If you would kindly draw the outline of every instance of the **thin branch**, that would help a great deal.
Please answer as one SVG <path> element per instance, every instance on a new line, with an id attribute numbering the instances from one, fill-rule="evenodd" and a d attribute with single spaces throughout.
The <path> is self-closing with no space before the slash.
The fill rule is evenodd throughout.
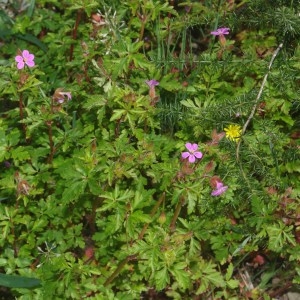
<path id="1" fill-rule="evenodd" d="M 281 43 L 278 47 L 273 54 L 268 67 L 268 70 L 263 79 L 262 84 L 259 91 L 257 96 L 255 100 L 255 103 L 248 118 L 243 127 L 241 136 L 243 136 L 246 131 L 248 126 L 250 122 L 253 118 L 258 106 L 259 105 L 261 96 L 262 96 L 263 90 L 266 84 L 268 76 L 271 70 L 272 65 L 275 59 L 279 52 L 282 48 L 283 47 L 283 43 Z M 238 142 L 236 150 L 236 158 L 237 162 L 240 162 L 240 156 L 239 156 L 242 139 L 241 138 Z M 243 170 L 242 165 L 240 165 L 241 170 L 243 174 L 244 178 L 246 178 L 246 176 Z"/>

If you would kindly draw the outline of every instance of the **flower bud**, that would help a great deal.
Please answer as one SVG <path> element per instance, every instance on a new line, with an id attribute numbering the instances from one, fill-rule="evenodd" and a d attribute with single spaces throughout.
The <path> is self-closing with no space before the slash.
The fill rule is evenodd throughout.
<path id="1" fill-rule="evenodd" d="M 166 216 L 165 212 L 162 212 L 158 218 L 158 222 L 161 224 L 164 224 L 166 221 Z"/>

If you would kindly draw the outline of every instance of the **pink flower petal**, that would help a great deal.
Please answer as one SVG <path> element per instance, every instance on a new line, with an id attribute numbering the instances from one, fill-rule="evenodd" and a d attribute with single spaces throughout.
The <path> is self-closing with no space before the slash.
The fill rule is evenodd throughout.
<path id="1" fill-rule="evenodd" d="M 186 143 L 185 146 L 191 153 L 193 151 L 192 144 L 190 143 Z"/>
<path id="2" fill-rule="evenodd" d="M 23 62 L 23 57 L 19 55 L 18 54 L 15 58 L 15 61 L 18 62 Z"/>
<path id="3" fill-rule="evenodd" d="M 214 196 L 218 196 L 224 193 L 228 188 L 228 186 L 224 186 L 223 187 L 223 183 L 219 183 L 220 184 L 222 185 L 221 187 L 216 189 L 212 191 L 211 195 Z M 218 182 L 217 181 L 217 186 L 218 186 Z"/>
<path id="4" fill-rule="evenodd" d="M 33 60 L 31 60 L 33 61 L 29 60 L 27 61 L 26 62 L 27 66 L 30 67 L 34 67 L 35 64 Z"/>
<path id="5" fill-rule="evenodd" d="M 212 191 L 211 195 L 214 196 L 219 196 L 221 194 L 220 191 L 221 190 L 216 190 Z"/>
<path id="6" fill-rule="evenodd" d="M 149 80 L 145 81 L 147 85 L 151 88 L 151 87 L 155 87 L 155 86 L 159 85 L 159 82 L 153 79 L 151 80 Z"/>
<path id="7" fill-rule="evenodd" d="M 189 160 L 190 163 L 194 163 L 195 161 L 195 156 L 194 155 L 190 155 L 188 160 Z"/>
<path id="8" fill-rule="evenodd" d="M 33 54 L 29 54 L 29 55 L 25 57 L 24 55 L 24 59 L 25 58 L 28 60 L 33 61 L 35 57 Z"/>
<path id="9" fill-rule="evenodd" d="M 194 152 L 194 156 L 199 159 L 201 159 L 203 155 L 201 152 Z"/>
<path id="10" fill-rule="evenodd" d="M 190 143 L 186 143 L 185 145 L 187 149 L 191 152 L 193 152 L 197 150 L 198 149 L 198 145 L 196 143 L 192 144 Z"/>
<path id="11" fill-rule="evenodd" d="M 197 150 L 198 148 L 198 144 L 194 143 L 193 145 L 192 143 L 192 148 L 193 150 L 192 149 L 193 152 Z"/>
<path id="12" fill-rule="evenodd" d="M 229 34 L 229 32 L 230 28 L 220 28 L 220 32 L 221 30 L 222 34 L 226 34 L 224 35 Z"/>
<path id="13" fill-rule="evenodd" d="M 229 32 L 230 28 L 219 28 L 215 31 L 212 31 L 211 34 L 217 36 L 221 35 L 225 35 L 229 34 Z"/>
<path id="14" fill-rule="evenodd" d="M 19 62 L 18 61 L 17 68 L 19 69 L 23 69 L 25 65 L 24 61 L 23 60 Z"/>
<path id="15" fill-rule="evenodd" d="M 192 153 L 196 151 L 198 148 L 198 144 L 194 143 L 195 144 L 187 143 L 185 145 L 188 150 Z"/>
<path id="16" fill-rule="evenodd" d="M 64 103 L 64 98 L 59 98 L 61 99 L 57 99 L 57 102 L 61 104 Z"/>
<path id="17" fill-rule="evenodd" d="M 218 189 L 222 188 L 224 184 L 222 182 L 216 181 L 216 188 Z"/>
<path id="18" fill-rule="evenodd" d="M 219 32 L 217 31 L 212 31 L 211 34 L 217 36 L 215 35 L 219 35 Z"/>
<path id="19" fill-rule="evenodd" d="M 190 156 L 190 153 L 188 152 L 184 152 L 180 155 L 183 156 L 181 157 L 185 159 Z"/>
<path id="20" fill-rule="evenodd" d="M 71 92 L 65 92 L 66 97 L 67 95 L 68 100 L 71 100 L 72 99 Z"/>
<path id="21" fill-rule="evenodd" d="M 22 52 L 22 56 L 25 58 L 29 57 L 27 56 L 30 55 L 29 51 L 27 50 L 23 50 Z"/>
<path id="22" fill-rule="evenodd" d="M 22 59 L 28 67 L 33 67 L 35 65 L 34 61 L 34 57 L 36 57 L 27 50 L 23 50 L 22 53 Z"/>

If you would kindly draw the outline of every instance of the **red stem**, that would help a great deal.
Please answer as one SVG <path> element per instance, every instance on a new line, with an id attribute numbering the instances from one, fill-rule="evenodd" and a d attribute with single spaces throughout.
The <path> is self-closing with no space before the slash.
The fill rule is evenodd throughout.
<path id="1" fill-rule="evenodd" d="M 20 120 L 21 122 L 24 118 L 23 103 L 22 97 L 23 99 L 22 95 L 24 94 L 20 93 L 19 100 L 19 106 Z M 24 133 L 26 139 L 26 124 L 22 123 L 22 129 Z"/>
<path id="2" fill-rule="evenodd" d="M 77 38 L 77 32 L 79 24 L 81 19 L 82 13 L 82 9 L 79 9 L 77 12 L 75 25 L 73 30 L 72 32 L 72 36 L 73 40 L 76 40 Z M 69 60 L 71 61 L 73 60 L 74 44 L 71 44 L 70 49 L 70 55 Z"/>
<path id="3" fill-rule="evenodd" d="M 48 121 L 47 125 L 48 127 L 49 144 L 50 148 L 50 153 L 48 159 L 48 163 L 51 164 L 52 162 L 55 151 L 55 149 L 53 139 L 52 125 L 52 121 Z"/>
<path id="4" fill-rule="evenodd" d="M 182 207 L 184 203 L 185 202 L 184 197 L 181 197 L 177 205 L 171 222 L 170 227 L 171 232 L 174 232 L 176 227 L 176 222 L 180 213 Z"/>
<path id="5" fill-rule="evenodd" d="M 156 204 L 152 210 L 150 214 L 150 217 L 153 218 L 161 204 L 165 199 L 165 192 L 163 192 L 163 193 L 160 197 Z M 146 223 L 143 228 L 138 237 L 138 241 L 139 240 L 143 239 L 145 233 L 149 225 L 149 223 Z"/>

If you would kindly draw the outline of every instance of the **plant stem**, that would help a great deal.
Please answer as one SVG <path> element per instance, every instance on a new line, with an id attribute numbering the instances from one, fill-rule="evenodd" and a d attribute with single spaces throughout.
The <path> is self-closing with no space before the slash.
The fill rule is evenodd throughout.
<path id="1" fill-rule="evenodd" d="M 19 107 L 20 121 L 23 121 L 24 117 L 23 104 L 23 95 L 24 94 L 20 93 L 19 100 Z M 25 123 L 21 123 L 22 129 L 24 133 L 25 137 L 26 140 L 26 125 Z"/>
<path id="2" fill-rule="evenodd" d="M 185 201 L 183 196 L 182 198 L 181 196 L 180 200 L 177 205 L 171 222 L 170 227 L 171 232 L 174 232 L 176 227 L 176 222 L 179 215 L 182 207 Z"/>
<path id="3" fill-rule="evenodd" d="M 139 41 L 142 41 L 143 39 L 145 27 L 145 25 L 147 21 L 147 16 L 143 17 L 145 16 L 140 16 L 141 21 L 142 23 L 139 35 Z"/>
<path id="4" fill-rule="evenodd" d="M 160 197 L 156 204 L 153 208 L 150 214 L 151 219 L 154 216 L 161 204 L 165 199 L 165 192 L 163 192 L 163 193 Z M 141 240 L 143 237 L 149 225 L 149 223 L 146 223 L 143 228 L 138 237 L 138 240 Z"/>
<path id="5" fill-rule="evenodd" d="M 110 284 L 118 275 L 122 270 L 125 265 L 131 260 L 135 260 L 137 256 L 138 255 L 130 255 L 125 258 L 125 259 L 120 262 L 117 268 L 109 278 L 105 281 L 104 286 L 106 286 Z"/>
<path id="6" fill-rule="evenodd" d="M 48 130 L 49 143 L 50 149 L 50 154 L 49 154 L 47 162 L 50 164 L 52 163 L 53 158 L 55 151 L 55 149 L 53 139 L 52 125 L 52 121 L 49 121 L 47 122 Z"/>
<path id="7" fill-rule="evenodd" d="M 78 9 L 80 10 L 77 10 L 77 12 L 75 24 L 74 28 L 72 32 L 72 36 L 73 40 L 76 40 L 77 36 L 77 32 L 78 28 L 81 18 L 82 13 L 82 9 Z M 73 60 L 74 44 L 72 43 L 70 47 L 70 53 L 69 60 L 71 61 Z"/>

